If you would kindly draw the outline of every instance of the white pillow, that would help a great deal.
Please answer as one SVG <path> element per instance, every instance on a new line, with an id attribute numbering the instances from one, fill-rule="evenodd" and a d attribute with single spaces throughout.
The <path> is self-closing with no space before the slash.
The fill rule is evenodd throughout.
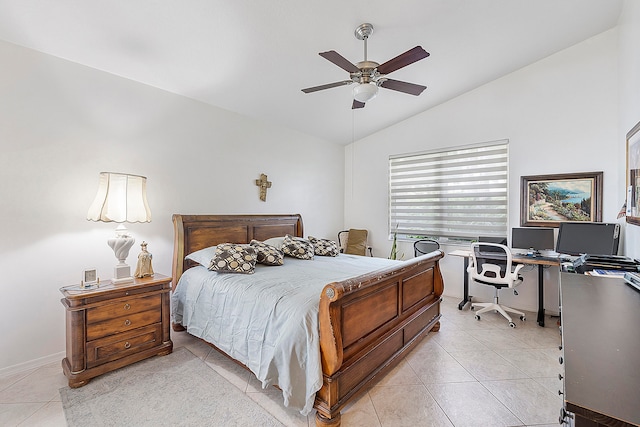
<path id="1" fill-rule="evenodd" d="M 207 268 L 209 268 L 211 260 L 214 258 L 216 251 L 217 245 L 198 250 L 189 254 L 184 258 L 191 260 L 200 264 Z"/>
<path id="2" fill-rule="evenodd" d="M 273 237 L 275 238 L 270 238 L 263 241 L 265 244 L 276 247 L 278 250 L 282 250 L 283 240 L 284 242 L 284 237 Z"/>

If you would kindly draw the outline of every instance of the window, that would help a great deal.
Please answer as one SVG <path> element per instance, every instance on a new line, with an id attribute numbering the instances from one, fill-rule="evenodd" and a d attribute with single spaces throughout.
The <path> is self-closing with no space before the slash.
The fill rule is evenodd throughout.
<path id="1" fill-rule="evenodd" d="M 389 156 L 389 187 L 390 191 L 389 222 L 390 232 L 406 237 L 432 237 L 454 239 L 472 239 L 481 236 L 507 236 L 508 156 L 508 139 L 493 142 L 414 154 Z"/>

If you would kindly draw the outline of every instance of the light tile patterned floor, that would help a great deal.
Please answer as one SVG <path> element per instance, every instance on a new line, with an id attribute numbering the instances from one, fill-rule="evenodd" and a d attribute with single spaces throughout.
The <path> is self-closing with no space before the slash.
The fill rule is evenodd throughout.
<path id="1" fill-rule="evenodd" d="M 536 324 L 534 313 L 527 313 L 527 320 L 513 330 L 499 314 L 487 313 L 477 322 L 468 307 L 461 311 L 457 309 L 457 299 L 445 297 L 442 306 L 443 317 L 440 332 L 429 334 L 403 362 L 362 396 L 343 410 L 342 425 L 346 427 L 403 426 L 556 426 L 562 402 L 557 390 L 562 387 L 557 377 L 562 368 L 558 363 L 560 338 L 556 320 L 547 317 L 544 329 Z M 0 426 L 66 426 L 58 389 L 67 384 L 60 365 L 56 363 L 8 377 L 0 378 Z M 282 406 L 280 392 L 274 388 L 262 390 L 259 382 L 248 372 L 200 341 L 184 333 L 173 333 L 174 347 L 185 346 L 287 426 L 311 427 L 315 425 L 314 414 L 305 417 Z"/>

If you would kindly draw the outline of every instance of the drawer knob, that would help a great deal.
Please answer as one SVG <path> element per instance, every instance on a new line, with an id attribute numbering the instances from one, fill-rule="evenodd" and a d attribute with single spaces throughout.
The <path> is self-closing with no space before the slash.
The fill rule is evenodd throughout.
<path id="1" fill-rule="evenodd" d="M 131 307 L 129 303 L 125 303 L 124 308 L 125 310 L 129 310 Z"/>
<path id="2" fill-rule="evenodd" d="M 128 342 L 124 342 L 126 343 L 124 345 L 125 349 L 129 349 L 131 346 L 132 345 Z"/>
<path id="3" fill-rule="evenodd" d="M 124 325 L 126 326 L 130 326 L 131 325 L 131 321 L 128 319 L 124 321 Z"/>

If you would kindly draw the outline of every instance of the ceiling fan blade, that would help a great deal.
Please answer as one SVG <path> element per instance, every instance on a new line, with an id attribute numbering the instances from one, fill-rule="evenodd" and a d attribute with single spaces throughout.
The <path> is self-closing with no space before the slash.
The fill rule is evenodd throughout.
<path id="1" fill-rule="evenodd" d="M 399 69 L 425 58 L 431 55 L 420 46 L 416 46 L 408 51 L 399 55 L 396 57 L 378 66 L 377 69 L 380 74 L 388 74 Z"/>
<path id="2" fill-rule="evenodd" d="M 352 108 L 352 109 L 356 109 L 363 108 L 365 107 L 365 103 L 358 101 L 354 99 L 353 101 Z"/>
<path id="3" fill-rule="evenodd" d="M 421 94 L 426 88 L 426 86 L 419 85 L 402 81 L 395 80 L 391 79 L 386 79 L 379 85 L 384 88 L 401 92 L 417 96 Z"/>
<path id="4" fill-rule="evenodd" d="M 322 52 L 318 54 L 323 57 L 346 71 L 352 73 L 356 73 L 360 71 L 358 67 L 345 58 L 335 51 L 331 50 L 332 51 Z"/>
<path id="5" fill-rule="evenodd" d="M 351 80 L 346 80 L 344 81 L 336 82 L 318 86 L 303 89 L 301 90 L 305 93 L 310 93 L 326 89 L 352 84 L 354 82 Z"/>

